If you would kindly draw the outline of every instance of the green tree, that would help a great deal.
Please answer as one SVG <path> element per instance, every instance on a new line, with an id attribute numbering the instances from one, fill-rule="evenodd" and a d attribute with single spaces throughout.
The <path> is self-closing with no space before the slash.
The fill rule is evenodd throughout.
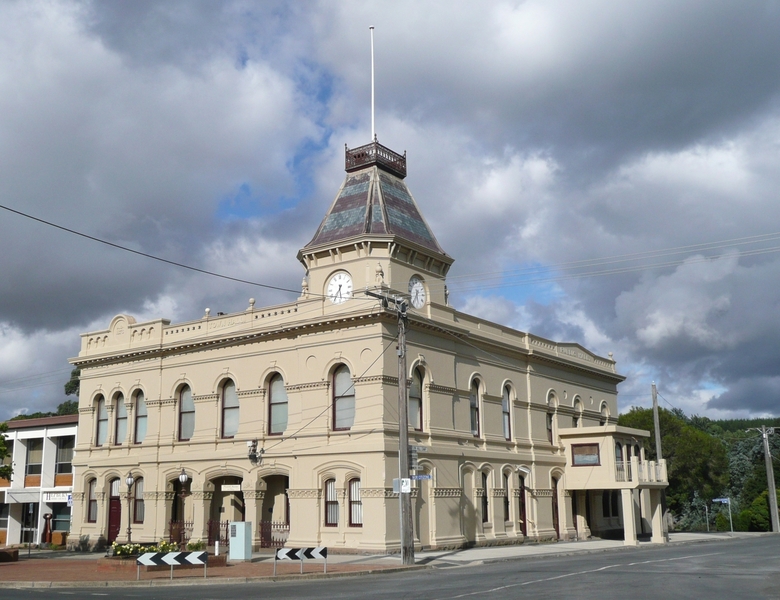
<path id="1" fill-rule="evenodd" d="M 6 423 L 0 423 L 0 462 L 8 456 L 8 447 L 6 440 L 5 432 L 7 432 L 7 427 Z M 0 478 L 5 479 L 10 479 L 12 472 L 12 467 L 10 464 L 0 466 Z"/>
<path id="2" fill-rule="evenodd" d="M 661 435 L 662 453 L 667 462 L 669 485 L 667 492 L 669 507 L 675 515 L 680 516 L 686 510 L 697 495 L 707 503 L 725 489 L 729 481 L 729 464 L 725 446 L 719 439 L 687 423 L 685 416 L 679 411 L 674 412 L 659 408 L 659 416 Z M 619 416 L 619 425 L 647 430 L 651 433 L 650 438 L 644 438 L 645 452 L 648 460 L 655 460 L 654 427 L 652 410 L 634 407 L 629 412 Z"/>
<path id="3" fill-rule="evenodd" d="M 71 372 L 69 381 L 64 385 L 65 396 L 73 395 L 78 396 L 80 389 L 80 368 L 74 368 Z"/>
<path id="4" fill-rule="evenodd" d="M 78 400 L 67 400 L 58 405 L 56 415 L 69 415 L 78 414 Z"/>

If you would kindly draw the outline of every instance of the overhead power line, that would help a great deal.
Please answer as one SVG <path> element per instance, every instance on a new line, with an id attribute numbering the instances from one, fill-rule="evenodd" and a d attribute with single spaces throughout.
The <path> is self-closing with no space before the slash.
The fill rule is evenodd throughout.
<path id="1" fill-rule="evenodd" d="M 234 277 L 195 267 L 146 253 L 77 231 L 14 209 L 0 204 L 0 208 L 15 214 L 75 235 L 121 250 L 174 266 L 203 274 L 253 286 L 280 291 L 300 294 L 301 290 L 295 290 L 261 283 Z"/>

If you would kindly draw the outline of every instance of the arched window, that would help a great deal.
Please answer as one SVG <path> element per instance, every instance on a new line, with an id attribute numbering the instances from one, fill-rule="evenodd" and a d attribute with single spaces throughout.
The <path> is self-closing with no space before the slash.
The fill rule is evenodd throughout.
<path id="1" fill-rule="evenodd" d="M 503 433 L 506 440 L 511 440 L 511 403 L 510 388 L 508 385 L 503 388 L 502 403 Z"/>
<path id="2" fill-rule="evenodd" d="M 360 479 L 356 478 L 350 480 L 348 483 L 349 499 L 349 512 L 350 514 L 349 525 L 353 527 L 362 527 L 363 521 L 363 517 L 361 495 L 361 483 Z"/>
<path id="3" fill-rule="evenodd" d="M 338 512 L 339 514 L 335 479 L 329 479 L 325 481 L 324 489 L 325 501 L 325 526 L 338 526 Z"/>
<path id="4" fill-rule="evenodd" d="M 602 426 L 606 425 L 608 423 L 609 415 L 609 411 L 607 406 L 606 403 L 602 403 L 601 409 L 600 424 Z"/>
<path id="5" fill-rule="evenodd" d="M 480 425 L 479 402 L 479 380 L 474 380 L 471 387 L 470 402 L 470 421 L 472 434 L 477 438 L 480 434 Z"/>
<path id="6" fill-rule="evenodd" d="M 144 441 L 147 431 L 147 408 L 144 393 L 139 390 L 135 396 L 135 417 L 134 440 L 137 445 Z"/>
<path id="7" fill-rule="evenodd" d="M 348 366 L 342 365 L 333 373 L 333 430 L 349 430 L 354 423 L 355 407 L 355 395 L 350 372 Z"/>
<path id="8" fill-rule="evenodd" d="M 239 425 L 239 403 L 235 383 L 231 380 L 227 380 L 222 387 L 222 438 L 232 438 L 237 434 Z"/>
<path id="9" fill-rule="evenodd" d="M 575 400 L 574 407 L 574 414 L 572 418 L 572 427 L 576 428 L 580 427 L 581 421 L 582 409 L 582 405 L 579 400 Z"/>
<path id="10" fill-rule="evenodd" d="M 615 451 L 616 461 L 620 463 L 624 462 L 623 461 L 623 448 L 621 443 L 619 442 L 615 442 Z"/>
<path id="11" fill-rule="evenodd" d="M 134 487 L 133 518 L 133 522 L 140 524 L 144 522 L 145 507 L 143 494 L 144 492 L 144 479 L 140 477 L 135 480 Z"/>
<path id="12" fill-rule="evenodd" d="M 553 442 L 553 413 L 546 413 L 546 424 L 547 438 L 549 443 L 552 444 Z"/>
<path id="13" fill-rule="evenodd" d="M 115 396 L 115 432 L 114 445 L 120 445 L 125 442 L 127 435 L 127 412 L 123 394 L 120 393 Z"/>
<path id="14" fill-rule="evenodd" d="M 269 385 L 269 435 L 279 435 L 283 433 L 287 427 L 288 417 L 288 398 L 283 378 L 280 374 L 276 374 L 271 379 Z"/>
<path id="15" fill-rule="evenodd" d="M 88 509 L 87 521 L 94 524 L 97 520 L 97 515 L 98 507 L 96 495 L 96 487 L 97 483 L 96 479 L 91 479 L 88 483 L 87 487 Z"/>
<path id="16" fill-rule="evenodd" d="M 193 436 L 195 424 L 195 408 L 190 387 L 185 385 L 181 389 L 179 393 L 179 433 L 178 437 L 179 441 L 187 441 Z"/>
<path id="17" fill-rule="evenodd" d="M 409 391 L 409 397 L 408 414 L 409 426 L 418 431 L 421 431 L 423 426 L 422 415 L 422 398 L 423 376 L 422 372 L 420 368 L 416 368 L 413 373 L 411 385 Z"/>
<path id="18" fill-rule="evenodd" d="M 643 462 L 642 461 L 641 456 L 641 450 L 639 445 L 635 443 L 634 450 L 634 454 L 637 458 L 639 463 Z"/>
<path id="19" fill-rule="evenodd" d="M 106 442 L 108 430 L 108 415 L 104 397 L 102 395 L 98 397 L 97 406 L 97 420 L 95 444 L 97 446 L 101 446 Z"/>
<path id="20" fill-rule="evenodd" d="M 482 485 L 481 510 L 482 514 L 481 515 L 482 523 L 487 523 L 488 521 L 489 504 L 488 489 L 488 474 L 483 471 L 481 475 L 482 479 Z"/>

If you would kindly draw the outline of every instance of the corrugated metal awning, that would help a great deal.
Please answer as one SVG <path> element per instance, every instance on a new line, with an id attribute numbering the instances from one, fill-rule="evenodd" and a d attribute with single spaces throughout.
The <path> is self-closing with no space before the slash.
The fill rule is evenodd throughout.
<path id="1" fill-rule="evenodd" d="M 18 503 L 38 503 L 40 500 L 40 490 L 19 490 L 5 489 L 5 504 Z"/>

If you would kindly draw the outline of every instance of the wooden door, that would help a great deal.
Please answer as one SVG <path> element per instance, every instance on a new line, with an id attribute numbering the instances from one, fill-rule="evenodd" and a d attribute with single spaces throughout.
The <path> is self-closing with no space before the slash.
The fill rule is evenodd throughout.
<path id="1" fill-rule="evenodd" d="M 107 543 L 111 544 L 116 540 L 119 534 L 121 522 L 121 501 L 119 497 L 109 497 L 109 504 L 108 527 Z"/>

